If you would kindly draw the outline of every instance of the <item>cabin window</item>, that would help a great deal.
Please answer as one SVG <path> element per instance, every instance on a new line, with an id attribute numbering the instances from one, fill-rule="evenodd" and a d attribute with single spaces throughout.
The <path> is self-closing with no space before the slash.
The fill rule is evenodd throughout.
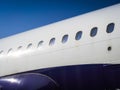
<path id="1" fill-rule="evenodd" d="M 68 40 L 68 35 L 64 35 L 62 39 L 62 43 L 66 43 Z"/>
<path id="2" fill-rule="evenodd" d="M 76 40 L 80 40 L 82 36 L 82 31 L 78 31 L 80 32 L 77 32 L 75 38 Z"/>
<path id="3" fill-rule="evenodd" d="M 20 46 L 16 49 L 18 50 L 22 49 L 22 46 Z"/>
<path id="4" fill-rule="evenodd" d="M 111 51 L 112 49 L 112 47 L 110 45 L 107 49 L 109 50 L 107 51 Z"/>
<path id="5" fill-rule="evenodd" d="M 3 52 L 3 50 L 1 50 L 0 53 L 1 55 Z"/>
<path id="6" fill-rule="evenodd" d="M 8 51 L 8 53 L 11 53 L 12 52 L 12 48 L 11 47 Z"/>
<path id="7" fill-rule="evenodd" d="M 97 35 L 97 31 L 98 29 L 99 28 L 95 27 L 91 29 L 90 36 L 93 37 Z"/>
<path id="8" fill-rule="evenodd" d="M 30 49 L 32 47 L 32 43 L 30 43 L 27 47 L 27 49 Z"/>
<path id="9" fill-rule="evenodd" d="M 55 38 L 52 38 L 49 43 L 50 47 L 51 46 L 55 44 Z"/>
<path id="10" fill-rule="evenodd" d="M 38 48 L 42 46 L 44 41 L 40 41 L 38 44 Z"/>
<path id="11" fill-rule="evenodd" d="M 106 32 L 109 33 L 113 32 L 115 24 L 113 23 L 111 23 L 107 25 L 107 29 Z"/>

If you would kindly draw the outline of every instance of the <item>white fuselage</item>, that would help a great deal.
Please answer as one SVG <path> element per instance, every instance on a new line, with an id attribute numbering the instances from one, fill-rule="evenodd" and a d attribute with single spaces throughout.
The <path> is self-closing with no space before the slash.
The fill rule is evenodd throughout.
<path id="1" fill-rule="evenodd" d="M 118 64 L 120 63 L 120 15 L 120 4 L 118 4 L 113 6 L 99 10 L 82 15 L 65 20 L 49 25 L 42 27 L 29 31 L 16 35 L 6 38 L 0 40 L 0 76 L 3 76 L 22 72 L 39 69 L 51 67 L 55 67 L 72 65 L 87 64 L 99 64 L 103 63 Z M 114 28 L 113 32 L 109 33 L 106 32 L 107 27 L 110 23 L 114 23 Z M 97 33 L 94 37 L 90 37 L 91 29 L 95 27 L 96 27 L 98 28 Z M 76 34 L 78 31 L 82 31 L 82 35 L 79 41 L 75 39 Z M 65 44 L 61 42 L 62 38 L 64 35 L 68 35 L 68 39 Z M 53 38 L 55 38 L 55 42 L 54 45 L 49 45 L 49 41 Z M 38 45 L 40 41 L 43 41 L 42 46 Z"/>

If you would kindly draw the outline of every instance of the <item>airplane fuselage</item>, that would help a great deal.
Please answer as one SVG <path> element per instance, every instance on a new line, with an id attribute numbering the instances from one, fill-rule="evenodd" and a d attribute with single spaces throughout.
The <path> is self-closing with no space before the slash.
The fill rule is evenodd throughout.
<path id="1" fill-rule="evenodd" d="M 31 73 L 37 74 L 41 74 L 51 78 L 55 83 L 57 87 L 62 90 L 107 90 L 116 90 L 120 88 L 120 64 L 119 66 L 120 60 L 120 48 L 119 50 L 120 44 L 120 4 L 118 4 L 113 6 L 92 12 L 82 15 L 65 20 L 49 25 L 42 27 L 29 31 L 16 35 L 6 38 L 0 40 L 0 74 L 1 78 L 0 82 L 0 86 L 4 88 L 4 84 L 1 85 L 2 81 L 6 80 L 6 77 L 10 78 L 12 75 L 12 78 L 16 77 L 15 75 L 21 76 L 25 74 L 31 75 Z M 38 89 L 29 89 L 23 90 L 36 90 Z M 7 90 L 14 90 L 13 89 L 4 89 Z M 20 88 L 16 90 L 21 90 Z"/>

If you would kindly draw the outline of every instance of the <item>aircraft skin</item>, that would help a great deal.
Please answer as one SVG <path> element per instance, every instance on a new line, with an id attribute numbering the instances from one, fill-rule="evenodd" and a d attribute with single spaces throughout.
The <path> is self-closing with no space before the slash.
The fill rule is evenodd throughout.
<path id="1" fill-rule="evenodd" d="M 68 19 L 52 24 L 38 28 L 22 33 L 12 36 L 6 38 L 0 39 L 0 90 L 120 90 L 120 32 L 120 3 L 112 6 L 98 10 L 85 14 L 81 15 Z"/>

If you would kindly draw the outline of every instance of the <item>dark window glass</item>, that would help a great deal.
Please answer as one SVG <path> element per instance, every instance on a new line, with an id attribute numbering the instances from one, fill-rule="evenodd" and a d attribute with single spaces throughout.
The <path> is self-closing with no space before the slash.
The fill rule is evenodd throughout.
<path id="1" fill-rule="evenodd" d="M 42 46 L 44 41 L 40 41 L 38 44 L 38 47 L 41 47 Z"/>
<path id="2" fill-rule="evenodd" d="M 54 45 L 55 41 L 55 38 L 52 38 L 49 43 L 50 46 Z"/>
<path id="3" fill-rule="evenodd" d="M 108 48 L 108 51 L 111 51 L 112 49 L 112 47 L 110 45 Z"/>
<path id="4" fill-rule="evenodd" d="M 113 23 L 111 23 L 107 25 L 107 29 L 106 32 L 109 33 L 113 32 L 115 24 Z"/>
<path id="5" fill-rule="evenodd" d="M 20 50 L 22 47 L 23 46 L 20 46 L 16 49 Z"/>
<path id="6" fill-rule="evenodd" d="M 12 48 L 11 47 L 8 51 L 8 53 L 11 53 L 12 52 Z"/>
<path id="7" fill-rule="evenodd" d="M 96 36 L 98 28 L 96 27 L 95 27 L 91 29 L 90 36 L 92 37 Z"/>
<path id="8" fill-rule="evenodd" d="M 32 47 L 32 43 L 30 43 L 27 47 L 27 49 L 31 48 Z"/>
<path id="9" fill-rule="evenodd" d="M 1 50 L 0 53 L 1 55 L 3 52 L 3 50 Z"/>
<path id="10" fill-rule="evenodd" d="M 80 40 L 80 39 L 82 36 L 82 31 L 78 31 L 80 32 L 77 32 L 75 38 L 76 40 Z"/>
<path id="11" fill-rule="evenodd" d="M 62 43 L 66 43 L 68 40 L 68 35 L 64 35 L 62 39 Z"/>

